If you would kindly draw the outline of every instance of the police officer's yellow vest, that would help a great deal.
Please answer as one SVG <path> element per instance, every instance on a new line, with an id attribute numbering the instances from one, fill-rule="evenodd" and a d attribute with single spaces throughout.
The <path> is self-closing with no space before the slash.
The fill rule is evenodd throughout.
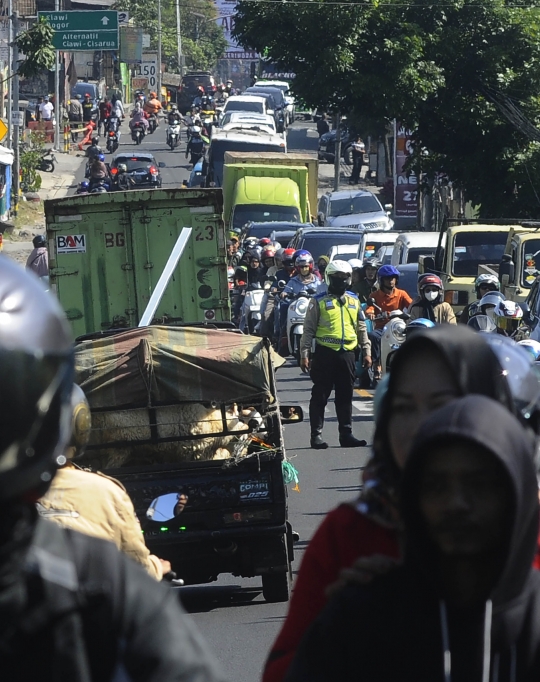
<path id="1" fill-rule="evenodd" d="M 316 343 L 337 351 L 341 349 L 352 350 L 358 345 L 357 336 L 357 330 L 360 307 L 359 299 L 347 292 L 344 296 L 345 303 L 341 305 L 339 301 L 329 295 L 325 295 L 318 300 L 320 315 L 319 323 L 316 333 Z"/>

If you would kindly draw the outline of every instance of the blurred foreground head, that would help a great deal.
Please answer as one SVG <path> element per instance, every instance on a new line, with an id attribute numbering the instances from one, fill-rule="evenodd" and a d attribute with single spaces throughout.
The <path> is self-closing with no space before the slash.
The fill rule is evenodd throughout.
<path id="1" fill-rule="evenodd" d="M 53 295 L 45 291 L 38 278 L 4 256 L 0 257 L 0 506 L 11 500 L 38 498 L 48 487 L 71 435 L 71 396 L 73 380 L 73 355 L 71 334 L 63 312 Z"/>

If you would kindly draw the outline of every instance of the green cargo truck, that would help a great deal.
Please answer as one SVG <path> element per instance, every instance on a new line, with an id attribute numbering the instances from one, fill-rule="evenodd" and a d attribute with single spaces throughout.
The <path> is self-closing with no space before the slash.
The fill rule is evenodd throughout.
<path id="1" fill-rule="evenodd" d="M 179 235 L 183 227 L 192 227 L 192 234 L 160 302 L 152 322 L 170 324 L 230 321 L 225 239 L 222 215 L 222 193 L 215 189 L 168 189 L 163 190 L 119 192 L 109 194 L 78 196 L 45 202 L 51 288 L 55 291 L 77 336 L 113 329 L 136 327 L 139 322 Z"/>
<path id="2" fill-rule="evenodd" d="M 317 204 L 317 183 L 318 163 L 315 155 L 307 153 L 290 153 L 292 154 L 226 152 L 223 178 L 224 212 L 225 224 L 232 228 L 240 228 L 250 221 L 260 222 L 275 221 L 298 222 L 309 222 Z"/>

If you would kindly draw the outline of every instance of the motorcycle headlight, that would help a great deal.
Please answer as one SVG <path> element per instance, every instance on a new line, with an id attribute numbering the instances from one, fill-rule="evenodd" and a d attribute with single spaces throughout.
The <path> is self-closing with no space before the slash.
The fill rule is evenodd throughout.
<path id="1" fill-rule="evenodd" d="M 305 300 L 301 300 L 297 302 L 296 306 L 296 310 L 300 315 L 304 315 L 305 314 L 307 310 L 308 304 Z"/>
<path id="2" fill-rule="evenodd" d="M 406 333 L 406 324 L 402 319 L 397 319 L 389 322 L 386 328 L 386 334 L 388 339 L 392 345 L 401 345 L 405 341 Z"/>

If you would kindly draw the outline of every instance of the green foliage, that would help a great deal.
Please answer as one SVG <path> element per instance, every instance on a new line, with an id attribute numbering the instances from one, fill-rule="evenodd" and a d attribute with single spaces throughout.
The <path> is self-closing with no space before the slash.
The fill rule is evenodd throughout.
<path id="1" fill-rule="evenodd" d="M 301 4 L 286 1 L 263 3 L 239 0 L 235 32 L 246 48 L 254 48 L 296 75 L 294 91 L 310 105 L 350 114 L 364 132 L 379 134 L 394 117 L 415 131 L 416 151 L 411 166 L 428 174 L 443 173 L 463 187 L 482 217 L 539 217 L 540 147 L 514 112 L 509 121 L 494 100 L 517 107 L 536 126 L 540 120 L 540 27 L 538 7 L 510 7 L 505 0 L 415 0 L 410 4 L 398 2 L 332 5 L 322 0 Z"/>
<path id="2" fill-rule="evenodd" d="M 182 50 L 188 69 L 201 70 L 211 70 L 226 49 L 226 43 L 222 29 L 217 25 L 215 5 L 209 0 L 180 0 Z M 118 0 L 114 8 L 130 12 L 130 17 L 151 36 L 151 47 L 156 50 L 158 37 L 157 22 L 157 0 Z M 178 62 L 176 20 L 176 8 L 174 0 L 162 0 L 162 18 L 161 25 L 163 57 L 169 71 L 178 72 Z"/>
<path id="3" fill-rule="evenodd" d="M 19 75 L 26 78 L 29 78 L 39 74 L 43 71 L 53 68 L 55 63 L 56 51 L 52 44 L 53 34 L 53 30 L 46 18 L 40 17 L 34 25 L 26 31 L 20 33 L 15 41 L 20 51 L 26 56 L 25 60 L 20 63 L 18 70 Z"/>
<path id="4" fill-rule="evenodd" d="M 30 144 L 25 148 L 21 150 L 20 158 L 21 180 L 21 187 L 24 192 L 34 192 L 40 189 L 41 185 L 42 179 L 37 170 L 41 161 L 46 136 L 41 131 L 33 131 L 30 135 Z"/>

